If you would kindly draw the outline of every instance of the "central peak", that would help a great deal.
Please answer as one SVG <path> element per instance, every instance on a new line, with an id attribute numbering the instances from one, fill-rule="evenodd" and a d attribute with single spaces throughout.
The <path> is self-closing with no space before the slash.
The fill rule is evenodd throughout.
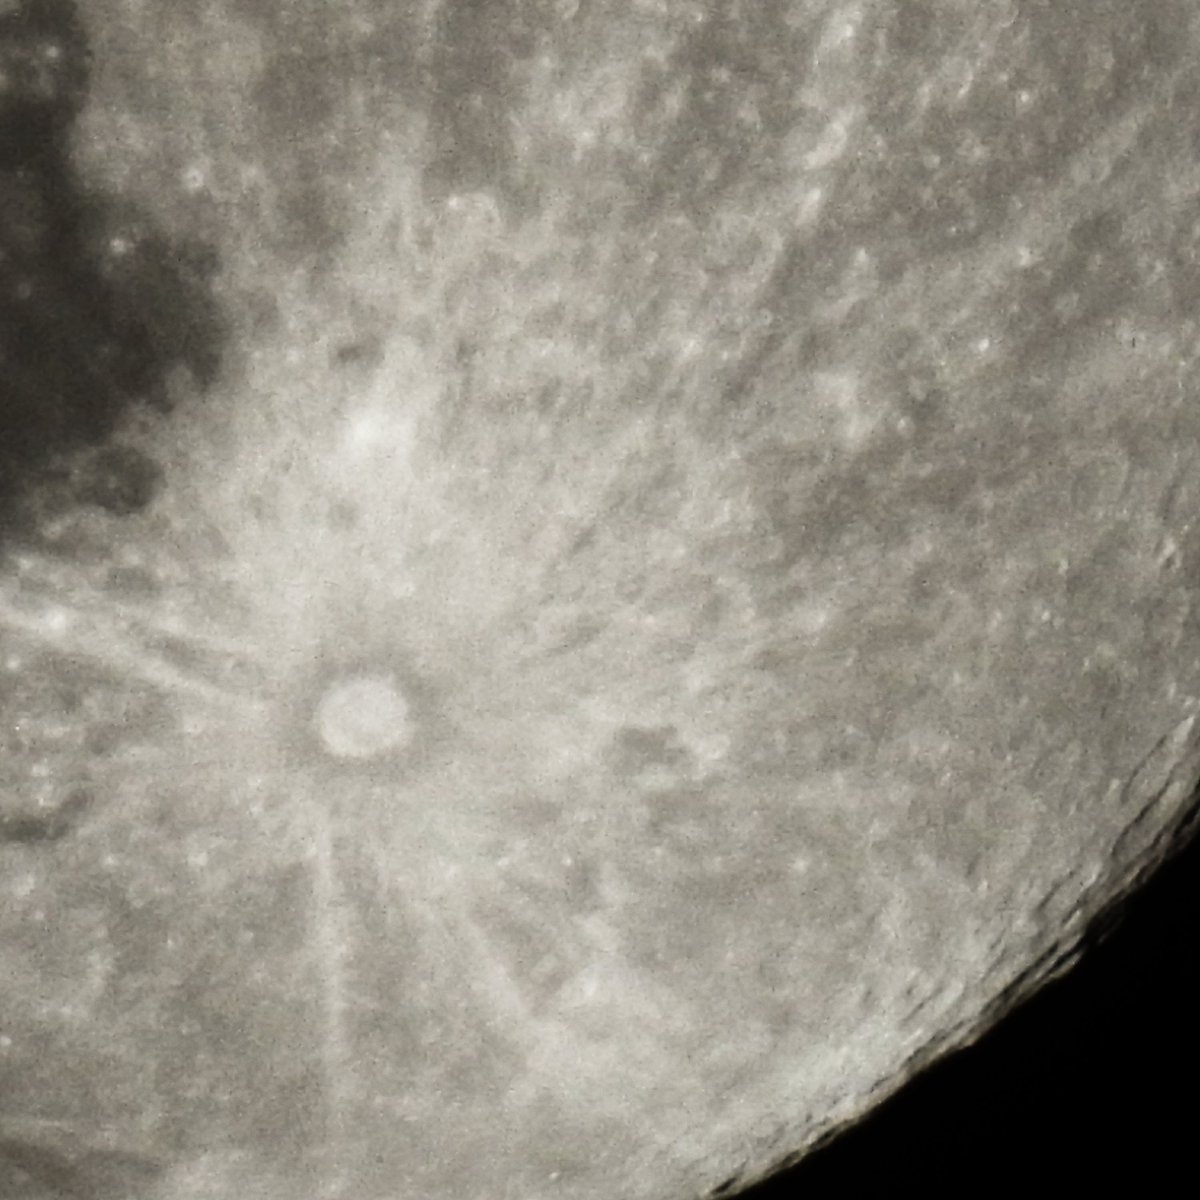
<path id="1" fill-rule="evenodd" d="M 337 759 L 362 761 L 382 758 L 392 752 L 402 749 L 411 741 L 413 733 L 410 708 L 393 676 L 386 674 L 357 674 L 336 680 L 322 695 L 314 712 L 314 726 L 324 750 Z"/>

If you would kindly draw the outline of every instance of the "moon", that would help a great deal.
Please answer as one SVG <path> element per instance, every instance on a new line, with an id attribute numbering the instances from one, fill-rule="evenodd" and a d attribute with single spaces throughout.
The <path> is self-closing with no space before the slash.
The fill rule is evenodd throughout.
<path id="1" fill-rule="evenodd" d="M 1197 15 L 1184 2 L 960 5 L 949 0 L 773 0 L 769 3 L 311 0 L 269 7 L 228 0 L 26 0 L 0 7 L 0 161 L 2 332 L 0 651 L 4 789 L 0 835 L 0 1167 L 27 1184 L 172 1200 L 251 1195 L 329 1200 L 683 1200 L 732 1196 L 816 1147 L 1071 966 L 1086 930 L 1173 852 L 1189 827 L 1200 769 L 1200 670 L 1194 657 L 1197 482 Z"/>

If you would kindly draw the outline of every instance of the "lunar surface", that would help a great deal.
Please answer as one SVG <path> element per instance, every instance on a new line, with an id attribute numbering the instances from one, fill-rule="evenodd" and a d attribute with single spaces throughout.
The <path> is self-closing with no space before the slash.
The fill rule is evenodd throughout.
<path id="1" fill-rule="evenodd" d="M 1069 965 L 1087 925 L 1167 855 L 1193 810 L 1200 771 L 1198 302 L 1200 298 L 1200 11 L 1185 0 L 753 0 L 414 1 L 30 0 L 0 5 L 0 210 L 5 216 L 0 386 L 9 390 L 0 586 L 0 1186 L 104 1200 L 690 1200 L 730 1196 L 853 1120 Z"/>

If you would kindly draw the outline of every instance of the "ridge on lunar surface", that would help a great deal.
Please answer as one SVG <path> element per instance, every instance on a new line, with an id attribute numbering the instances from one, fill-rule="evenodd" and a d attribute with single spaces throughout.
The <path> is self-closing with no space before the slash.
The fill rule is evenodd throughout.
<path id="1" fill-rule="evenodd" d="M 106 474 L 89 448 L 21 497 L 36 520 L 1 547 L 0 624 L 5 791 L 34 813 L 85 790 L 92 805 L 47 847 L 1 844 L 0 1132 L 30 1113 L 163 1166 L 138 1195 L 460 1200 L 669 1200 L 729 1194 L 858 1115 L 1067 965 L 1086 924 L 1164 856 L 1193 806 L 1200 761 L 1197 625 L 1196 167 L 1197 14 L 1182 3 L 756 3 L 412 3 L 307 0 L 268 11 L 229 0 L 85 0 L 92 76 L 72 141 L 79 176 L 151 216 L 165 239 L 217 247 L 210 283 L 230 335 L 218 367 L 170 375 L 167 401 L 123 408 Z M 402 741 L 321 718 L 323 688 L 352 676 L 391 680 Z"/>

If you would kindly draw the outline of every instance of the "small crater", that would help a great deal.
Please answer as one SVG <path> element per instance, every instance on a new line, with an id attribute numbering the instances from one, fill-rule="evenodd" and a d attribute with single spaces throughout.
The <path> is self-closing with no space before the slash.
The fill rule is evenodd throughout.
<path id="1" fill-rule="evenodd" d="M 87 458 L 76 472 L 77 497 L 82 503 L 94 505 L 118 516 L 132 515 L 147 508 L 158 496 L 164 483 L 163 469 L 140 450 L 126 445 L 112 445 Z"/>
<path id="2" fill-rule="evenodd" d="M 334 349 L 331 356 L 334 365 L 340 367 L 375 366 L 379 364 L 382 358 L 382 349 L 378 338 L 360 339 L 339 343 Z"/>
<path id="3" fill-rule="evenodd" d="M 331 503 L 328 512 L 327 520 L 330 530 L 348 532 L 358 527 L 361 520 L 361 511 L 360 507 L 348 501 L 337 500 Z"/>
<path id="4" fill-rule="evenodd" d="M 614 737 L 609 752 L 610 768 L 615 774 L 645 791 L 657 792 L 673 790 L 686 784 L 692 775 L 694 766 L 691 754 L 681 741 L 674 727 L 644 727 L 624 726 Z"/>
<path id="5" fill-rule="evenodd" d="M 90 792 L 76 788 L 58 805 L 49 809 L 35 809 L 0 812 L 0 844 L 36 845 L 52 843 L 60 840 L 73 830 L 92 806 L 94 798 Z"/>
<path id="6" fill-rule="evenodd" d="M 721 1198 L 731 1196 L 735 1190 L 739 1188 L 745 1180 L 742 1175 L 736 1175 L 727 1179 L 707 1193 L 708 1200 L 721 1200 Z"/>

